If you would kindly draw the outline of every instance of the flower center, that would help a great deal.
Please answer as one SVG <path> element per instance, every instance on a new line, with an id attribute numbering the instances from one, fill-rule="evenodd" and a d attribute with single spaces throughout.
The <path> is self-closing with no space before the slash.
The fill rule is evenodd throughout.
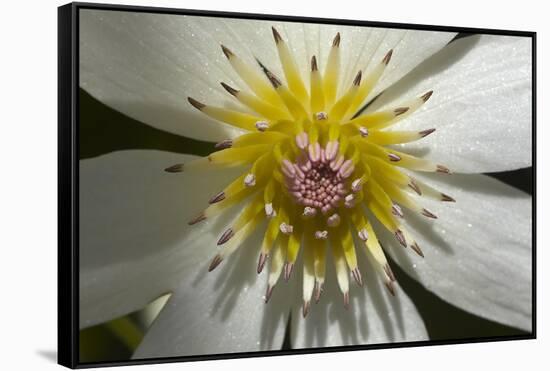
<path id="1" fill-rule="evenodd" d="M 348 86 L 342 86 L 340 66 L 340 33 L 335 37 L 322 75 L 316 57 L 312 56 L 308 90 L 290 50 L 279 33 L 273 28 L 275 43 L 286 80 L 286 85 L 259 60 L 257 66 L 249 66 L 223 45 L 222 50 L 232 67 L 251 91 L 239 90 L 222 83 L 223 88 L 248 109 L 238 110 L 209 106 L 189 97 L 189 102 L 204 114 L 245 131 L 243 135 L 216 144 L 216 151 L 207 157 L 184 165 L 179 164 L 166 168 L 167 172 L 180 172 L 189 167 L 244 166 L 248 169 L 209 200 L 210 205 L 188 224 L 195 224 L 237 205 L 245 204 L 238 216 L 219 238 L 218 245 L 222 247 L 211 262 L 210 271 L 236 250 L 261 223 L 267 224 L 259 256 L 257 272 L 261 274 L 268 259 L 271 263 L 265 299 L 268 301 L 281 274 L 288 280 L 302 250 L 304 317 L 309 310 L 311 297 L 319 300 L 324 282 L 327 249 L 331 251 L 336 271 L 336 278 L 343 295 L 345 306 L 349 304 L 349 275 L 362 287 L 363 282 L 356 254 L 363 251 L 373 264 L 390 293 L 394 294 L 395 279 L 371 222 L 375 218 L 386 229 L 392 233 L 399 244 L 424 256 L 413 236 L 401 222 L 405 215 L 401 207 L 435 220 L 435 215 L 421 206 L 415 198 L 419 196 L 448 201 L 455 201 L 402 170 L 450 173 L 445 166 L 395 150 L 389 146 L 419 140 L 433 133 L 434 129 L 415 131 L 385 130 L 421 107 L 432 95 L 431 91 L 398 107 L 370 113 L 357 114 L 366 102 L 391 59 L 391 49 L 377 65 L 358 72 Z"/>
<path id="2" fill-rule="evenodd" d="M 343 155 L 338 155 L 338 142 L 328 142 L 324 149 L 317 143 L 310 145 L 307 151 L 303 150 L 294 164 L 285 158 L 281 169 L 286 178 L 287 190 L 297 204 L 305 206 L 303 216 L 314 216 L 319 212 L 326 214 L 341 205 L 349 188 L 346 184 L 346 180 L 353 172 L 354 166 L 351 160 L 345 160 Z"/>

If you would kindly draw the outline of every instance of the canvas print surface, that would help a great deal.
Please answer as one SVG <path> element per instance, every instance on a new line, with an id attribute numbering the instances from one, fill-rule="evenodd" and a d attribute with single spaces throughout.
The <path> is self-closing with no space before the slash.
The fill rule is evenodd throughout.
<path id="1" fill-rule="evenodd" d="M 387 345 L 425 341 L 492 338 L 532 333 L 532 38 L 525 37 L 397 28 L 290 22 L 81 8 L 79 15 L 79 280 L 80 362 L 212 355 L 347 346 Z"/>

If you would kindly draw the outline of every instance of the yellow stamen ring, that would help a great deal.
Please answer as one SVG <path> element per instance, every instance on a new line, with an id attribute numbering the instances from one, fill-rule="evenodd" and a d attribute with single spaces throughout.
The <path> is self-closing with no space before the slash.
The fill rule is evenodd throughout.
<path id="1" fill-rule="evenodd" d="M 394 277 L 369 219 L 373 216 L 394 235 L 399 244 L 409 247 L 419 255 L 424 256 L 410 232 L 401 225 L 404 207 L 432 219 L 438 218 L 413 200 L 414 196 L 428 197 L 448 202 L 454 199 L 403 173 L 400 168 L 449 174 L 450 170 L 445 166 L 390 149 L 385 146 L 419 140 L 434 132 L 432 128 L 415 132 L 384 130 L 421 107 L 432 95 L 431 91 L 405 104 L 392 109 L 354 116 L 366 101 L 391 59 L 393 49 L 369 73 L 358 72 L 347 88 L 339 86 L 341 34 L 335 36 L 323 73 L 319 69 L 316 57 L 312 56 L 309 92 L 291 52 L 281 35 L 273 27 L 273 35 L 286 83 L 276 76 L 260 60 L 256 66 L 249 66 L 225 46 L 221 49 L 235 71 L 251 91 L 238 90 L 222 82 L 224 89 L 248 109 L 247 113 L 207 105 L 189 97 L 189 103 L 209 117 L 249 132 L 241 136 L 219 142 L 215 147 L 218 151 L 203 159 L 166 168 L 166 172 L 179 173 L 188 167 L 233 166 L 247 166 L 248 170 L 225 189 L 210 198 L 208 207 L 188 224 L 196 224 L 239 203 L 249 202 L 232 225 L 219 237 L 218 244 L 223 248 L 214 258 L 208 270 L 213 270 L 245 240 L 264 218 L 269 222 L 260 252 L 257 270 L 261 272 L 268 258 L 271 262 L 265 301 L 268 301 L 281 274 L 289 280 L 301 248 L 304 267 L 304 317 L 310 310 L 311 295 L 319 301 L 325 278 L 326 242 L 330 245 L 345 306 L 349 305 L 349 275 L 361 286 L 363 281 L 357 262 L 356 251 L 364 250 L 391 294 L 395 294 Z M 357 246 L 351 234 L 356 235 L 361 243 Z"/>

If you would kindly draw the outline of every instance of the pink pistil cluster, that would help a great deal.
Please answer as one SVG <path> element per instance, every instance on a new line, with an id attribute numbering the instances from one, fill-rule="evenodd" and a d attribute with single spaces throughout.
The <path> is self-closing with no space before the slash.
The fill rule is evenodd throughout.
<path id="1" fill-rule="evenodd" d="M 346 196 L 349 192 L 349 187 L 346 180 L 354 172 L 354 166 L 351 160 L 346 160 L 343 155 L 338 153 L 339 147 L 338 141 L 329 141 L 323 149 L 319 143 L 309 144 L 303 132 L 296 137 L 296 141 L 302 152 L 294 163 L 286 159 L 282 162 L 282 171 L 285 176 L 288 191 L 296 203 L 304 206 L 304 216 L 313 216 L 320 212 L 326 214 L 343 204 L 348 207 L 350 195 Z"/>

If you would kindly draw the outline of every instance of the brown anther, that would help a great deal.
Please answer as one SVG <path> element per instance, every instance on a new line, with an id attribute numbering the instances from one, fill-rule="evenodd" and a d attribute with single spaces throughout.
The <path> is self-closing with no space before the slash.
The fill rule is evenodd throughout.
<path id="1" fill-rule="evenodd" d="M 405 113 L 409 110 L 409 107 L 400 107 L 395 109 L 394 108 L 394 112 L 395 116 L 397 116 L 401 115 Z"/>
<path id="2" fill-rule="evenodd" d="M 265 298 L 265 303 L 268 303 L 272 295 L 273 291 L 273 287 L 268 284 L 266 291 Z"/>
<path id="3" fill-rule="evenodd" d="M 421 214 L 425 216 L 430 218 L 437 219 L 437 216 L 428 210 L 424 208 L 423 208 L 421 212 Z"/>
<path id="4" fill-rule="evenodd" d="M 392 296 L 395 296 L 395 290 L 393 286 L 393 283 L 390 281 L 386 282 L 385 281 L 385 285 L 388 290 Z"/>
<path id="5" fill-rule="evenodd" d="M 333 47 L 339 47 L 341 39 L 341 36 L 339 32 L 338 32 L 334 39 L 333 40 Z"/>
<path id="6" fill-rule="evenodd" d="M 310 301 L 304 301 L 302 311 L 303 318 L 307 318 L 306 317 L 309 312 L 310 306 Z"/>
<path id="7" fill-rule="evenodd" d="M 238 96 L 237 95 L 239 92 L 239 90 L 233 88 L 227 84 L 223 82 L 221 82 L 222 87 L 229 93 L 234 96 Z"/>
<path id="8" fill-rule="evenodd" d="M 213 271 L 222 261 L 223 259 L 219 254 L 215 256 L 210 265 L 208 269 L 208 273 L 209 272 Z"/>
<path id="9" fill-rule="evenodd" d="M 221 201 L 225 199 L 225 194 L 222 190 L 222 192 L 220 192 L 214 196 L 208 201 L 210 205 Z"/>
<path id="10" fill-rule="evenodd" d="M 349 309 L 349 305 L 350 301 L 349 292 L 345 292 L 343 295 L 344 304 L 344 308 L 347 310 Z"/>
<path id="11" fill-rule="evenodd" d="M 277 88 L 281 86 L 282 84 L 270 71 L 266 71 L 266 74 L 267 76 L 274 88 Z"/>
<path id="12" fill-rule="evenodd" d="M 234 236 L 234 232 L 232 228 L 230 228 L 226 230 L 219 239 L 217 243 L 217 245 L 221 245 L 226 243 L 228 241 Z"/>
<path id="13" fill-rule="evenodd" d="M 432 96 L 433 92 L 434 91 L 428 91 L 428 92 L 421 96 L 420 98 L 425 102 Z"/>
<path id="14" fill-rule="evenodd" d="M 389 160 L 393 162 L 397 162 L 401 160 L 401 157 L 397 155 L 392 153 L 388 153 Z"/>
<path id="15" fill-rule="evenodd" d="M 449 196 L 445 194 L 441 193 L 441 201 L 450 202 L 456 202 L 456 200 L 450 196 Z"/>
<path id="16" fill-rule="evenodd" d="M 415 240 L 410 246 L 413 251 L 423 258 L 424 258 L 424 255 L 422 251 L 416 242 Z"/>
<path id="17" fill-rule="evenodd" d="M 394 274 L 389 265 L 389 264 L 386 263 L 383 268 L 384 270 L 384 271 L 391 281 L 396 281 L 395 275 Z"/>
<path id="18" fill-rule="evenodd" d="M 391 59 L 393 53 L 393 49 L 390 49 L 384 57 L 382 61 L 385 65 L 388 65 Z"/>
<path id="19" fill-rule="evenodd" d="M 215 149 L 221 150 L 224 149 L 231 148 L 233 144 L 233 141 L 230 139 L 226 139 L 224 140 L 219 142 L 215 144 Z"/>
<path id="20" fill-rule="evenodd" d="M 392 204 L 392 209 L 391 207 L 392 214 L 398 217 L 403 218 L 404 216 L 403 212 L 400 206 L 396 204 Z"/>
<path id="21" fill-rule="evenodd" d="M 396 238 L 401 245 L 405 247 L 407 246 L 407 245 L 403 232 L 399 229 L 397 229 L 394 234 L 395 234 Z"/>
<path id="22" fill-rule="evenodd" d="M 421 131 L 418 133 L 423 137 L 425 137 L 429 135 L 435 131 L 437 129 L 433 128 L 431 129 L 429 129 Z"/>
<path id="23" fill-rule="evenodd" d="M 353 85 L 358 86 L 360 85 L 362 76 L 362 71 L 360 70 L 357 74 L 354 80 L 353 81 Z"/>
<path id="24" fill-rule="evenodd" d="M 318 70 L 317 61 L 315 56 L 312 56 L 311 61 L 311 69 L 312 71 L 316 71 Z"/>
<path id="25" fill-rule="evenodd" d="M 196 109 L 201 110 L 206 106 L 205 104 L 201 103 L 194 99 L 190 97 L 188 97 L 188 102 L 196 108 Z"/>
<path id="26" fill-rule="evenodd" d="M 441 165 L 437 165 L 436 167 L 436 171 L 440 173 L 449 174 L 451 173 L 450 169 L 445 166 Z"/>
<path id="27" fill-rule="evenodd" d="M 198 215 L 193 219 L 188 222 L 188 225 L 193 225 L 198 223 L 206 219 L 206 215 L 205 217 L 204 213 L 201 213 Z"/>
<path id="28" fill-rule="evenodd" d="M 278 32 L 274 27 L 272 27 L 272 31 L 274 39 L 277 44 L 282 41 L 282 37 L 281 36 Z"/>
<path id="29" fill-rule="evenodd" d="M 363 282 L 361 272 L 360 272 L 358 267 L 357 267 L 351 271 L 353 277 L 356 282 L 359 286 L 363 286 Z"/>
<path id="30" fill-rule="evenodd" d="M 173 173 L 178 173 L 183 171 L 184 169 L 184 164 L 182 163 L 180 164 L 176 164 L 171 166 L 164 169 L 166 172 Z"/>
<path id="31" fill-rule="evenodd" d="M 221 47 L 223 52 L 225 56 L 229 59 L 235 55 L 230 51 L 232 50 L 230 50 L 222 44 Z"/>
<path id="32" fill-rule="evenodd" d="M 256 60 L 258 64 L 259 64 L 262 69 L 262 70 L 267 77 L 274 88 L 276 89 L 282 85 L 281 81 L 270 71 L 267 68 L 262 62 L 257 59 Z"/>
<path id="33" fill-rule="evenodd" d="M 413 179 L 410 179 L 408 186 L 415 191 L 418 195 L 422 195 L 421 189 L 420 188 Z"/>
<path id="34" fill-rule="evenodd" d="M 262 252 L 263 253 L 260 253 L 257 269 L 257 273 L 259 274 L 262 272 L 265 265 L 266 261 L 268 257 L 268 254 L 266 254 Z"/>
<path id="35" fill-rule="evenodd" d="M 316 305 L 319 302 L 321 295 L 323 291 L 323 285 L 317 281 L 315 283 L 315 292 L 314 297 Z"/>
<path id="36" fill-rule="evenodd" d="M 293 270 L 294 264 L 289 262 L 286 262 L 284 265 L 283 269 L 284 273 L 284 280 L 288 282 L 289 279 Z"/>

